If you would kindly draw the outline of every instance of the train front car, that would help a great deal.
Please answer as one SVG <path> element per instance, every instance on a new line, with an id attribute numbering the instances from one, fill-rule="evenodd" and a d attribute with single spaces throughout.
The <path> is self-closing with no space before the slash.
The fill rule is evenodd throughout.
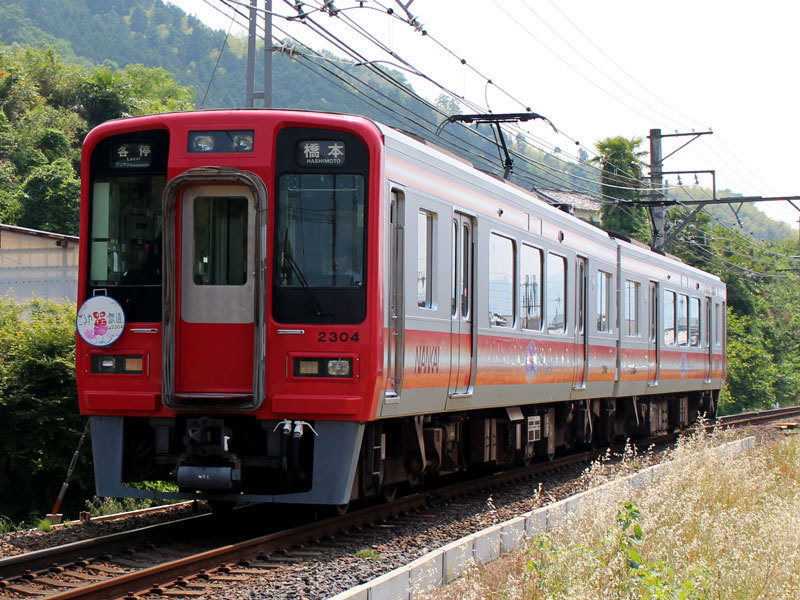
<path id="1" fill-rule="evenodd" d="M 362 118 L 311 113 L 251 110 L 186 113 L 126 119 L 102 124 L 88 135 L 83 150 L 78 336 L 76 357 L 81 414 L 90 416 L 97 492 L 101 496 L 181 498 L 343 504 L 350 500 L 366 421 L 373 419 L 383 374 L 383 298 L 380 292 L 384 209 L 381 202 L 382 142 L 377 126 Z M 152 491 L 151 481 L 169 481 L 175 491 Z"/>

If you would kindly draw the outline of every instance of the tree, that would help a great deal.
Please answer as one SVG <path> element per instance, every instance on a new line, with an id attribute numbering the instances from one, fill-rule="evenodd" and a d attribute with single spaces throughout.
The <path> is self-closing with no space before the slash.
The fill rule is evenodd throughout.
<path id="1" fill-rule="evenodd" d="M 74 365 L 75 303 L 57 304 L 53 302 L 37 300 L 22 305 L 0 296 L 0 422 L 5 424 L 0 441 L 0 513 L 14 520 L 33 519 L 46 513 L 55 499 L 84 424 L 77 410 L 77 396 Z M 74 476 L 64 506 L 65 511 L 74 513 L 81 508 L 85 498 L 91 496 L 92 476 L 88 453 L 84 452 Z"/>
<path id="2" fill-rule="evenodd" d="M 644 208 L 636 205 L 639 196 L 640 181 L 642 177 L 642 162 L 639 158 L 646 153 L 637 149 L 643 138 L 634 137 L 629 139 L 621 136 L 599 140 L 595 146 L 600 155 L 592 160 L 601 165 L 601 192 L 606 199 L 612 201 L 604 203 L 602 211 L 603 227 L 609 231 L 648 242 L 650 238 L 650 232 L 648 216 Z"/>
<path id="3" fill-rule="evenodd" d="M 35 168 L 23 187 L 24 193 L 19 224 L 24 227 L 73 235 L 78 235 L 80 183 L 68 159 L 62 158 L 51 163 Z"/>

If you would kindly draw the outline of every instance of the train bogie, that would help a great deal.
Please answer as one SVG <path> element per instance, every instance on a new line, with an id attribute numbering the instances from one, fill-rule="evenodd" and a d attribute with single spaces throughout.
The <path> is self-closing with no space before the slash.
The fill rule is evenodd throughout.
<path id="1" fill-rule="evenodd" d="M 687 426 L 701 414 L 712 414 L 725 374 L 725 287 L 718 278 L 608 234 L 547 205 L 534 194 L 480 172 L 418 140 L 358 117 L 297 111 L 204 111 L 128 119 L 103 124 L 87 137 L 83 156 L 79 335 L 76 352 L 81 411 L 91 419 L 97 489 L 99 495 L 283 502 L 342 505 L 356 498 L 391 497 L 397 489 L 449 473 L 550 458 L 559 451 Z M 101 324 L 98 296 L 118 307 Z M 172 491 L 151 491 L 153 480 L 172 483 Z M 107 342 L 109 326 L 118 327 L 119 336 Z"/>

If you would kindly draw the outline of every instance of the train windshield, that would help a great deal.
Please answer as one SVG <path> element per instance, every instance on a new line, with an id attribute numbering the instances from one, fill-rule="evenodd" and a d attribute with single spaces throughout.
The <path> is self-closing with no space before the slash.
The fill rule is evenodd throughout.
<path id="1" fill-rule="evenodd" d="M 275 270 L 277 286 L 285 288 L 358 288 L 364 285 L 365 198 L 364 176 L 348 174 L 289 174 L 280 176 L 276 215 L 277 250 Z"/>
<path id="2" fill-rule="evenodd" d="M 89 280 L 92 287 L 122 286 L 161 285 L 161 198 L 166 181 L 164 176 L 130 176 L 126 177 L 97 178 L 93 184 Z"/>

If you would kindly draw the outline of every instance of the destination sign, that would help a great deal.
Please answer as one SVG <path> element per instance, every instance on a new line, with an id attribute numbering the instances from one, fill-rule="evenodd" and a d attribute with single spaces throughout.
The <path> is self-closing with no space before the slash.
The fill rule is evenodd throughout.
<path id="1" fill-rule="evenodd" d="M 127 143 L 117 144 L 111 147 L 110 166 L 113 168 L 145 168 L 150 166 L 152 162 L 152 145 L 148 142 L 138 142 L 136 143 Z"/>
<path id="2" fill-rule="evenodd" d="M 342 141 L 305 140 L 299 143 L 297 153 L 297 161 L 300 166 L 313 166 L 340 167 L 344 166 L 346 161 L 346 144 Z"/>

